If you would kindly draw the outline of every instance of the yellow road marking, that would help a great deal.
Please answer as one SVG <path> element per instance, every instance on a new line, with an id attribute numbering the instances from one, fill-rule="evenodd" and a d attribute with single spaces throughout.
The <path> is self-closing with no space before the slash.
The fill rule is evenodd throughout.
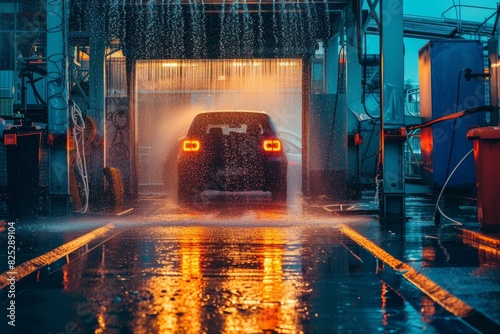
<path id="1" fill-rule="evenodd" d="M 74 240 L 60 246 L 55 249 L 33 259 L 25 262 L 17 266 L 13 269 L 0 274 L 0 290 L 9 285 L 8 279 L 14 275 L 17 281 L 29 275 L 39 269 L 54 262 L 97 238 L 102 236 L 116 227 L 112 224 L 107 224 L 107 225 L 90 232 Z"/>
<path id="2" fill-rule="evenodd" d="M 500 247 L 500 239 L 497 237 L 492 237 L 484 234 L 480 232 L 477 232 L 464 229 L 459 229 L 462 233 L 462 237 L 464 241 L 476 242 L 476 243 L 495 248 L 499 249 Z"/>
<path id="3" fill-rule="evenodd" d="M 402 273 L 405 278 L 416 286 L 433 300 L 450 312 L 456 316 L 464 318 L 470 315 L 474 310 L 473 308 L 441 287 L 411 266 L 397 259 L 354 230 L 344 225 L 341 229 L 342 232 L 382 261 L 386 263 L 392 268 Z"/>

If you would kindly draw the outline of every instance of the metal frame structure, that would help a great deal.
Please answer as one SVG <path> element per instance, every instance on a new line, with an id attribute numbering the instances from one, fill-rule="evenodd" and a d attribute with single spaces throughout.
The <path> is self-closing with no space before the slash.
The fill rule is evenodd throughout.
<path id="1" fill-rule="evenodd" d="M 50 213 L 54 214 L 58 213 L 67 214 L 69 209 L 69 105 L 68 38 L 69 1 L 64 0 L 57 2 L 47 2 L 47 47 L 46 51 L 47 67 L 47 86 L 48 96 L 47 100 L 48 114 L 48 135 L 51 142 L 49 148 L 48 189 Z"/>
<path id="2" fill-rule="evenodd" d="M 380 120 L 381 135 L 380 140 L 380 158 L 383 186 L 380 219 L 387 221 L 395 221 L 400 222 L 404 221 L 406 213 L 405 206 L 405 192 L 403 144 L 406 139 L 406 134 L 404 128 L 405 122 L 403 89 L 404 83 L 403 11 L 403 0 L 380 0 L 381 26 L 380 42 L 381 82 L 382 86 Z"/>
<path id="3" fill-rule="evenodd" d="M 404 116 L 403 85 L 403 37 L 426 38 L 438 38 L 462 35 L 493 34 L 494 28 L 487 21 L 480 23 L 452 20 L 445 18 L 435 19 L 403 15 L 403 0 L 303 0 L 295 4 L 309 4 L 328 5 L 345 24 L 339 31 L 333 32 L 330 41 L 325 41 L 327 52 L 324 59 L 324 93 L 332 93 L 338 62 L 337 50 L 339 43 L 346 46 L 347 70 L 347 121 L 349 130 L 356 127 L 356 120 L 351 120 L 349 108 L 354 98 L 361 90 L 361 53 L 362 37 L 366 34 L 380 34 L 380 69 L 382 88 L 380 113 L 381 119 L 380 159 L 379 172 L 383 186 L 381 200 L 381 218 L 400 220 L 405 218 L 404 196 L 403 139 Z M 48 90 L 52 92 L 48 101 L 48 128 L 50 134 L 64 138 L 65 147 L 51 146 L 49 156 L 49 195 L 68 198 L 68 122 L 67 116 L 71 76 L 67 69 L 74 65 L 69 53 L 77 44 L 89 47 L 90 64 L 87 80 L 91 89 L 86 93 L 78 82 L 72 82 L 89 106 L 87 112 L 96 122 L 98 136 L 104 141 L 106 136 L 105 123 L 105 60 L 110 41 L 103 33 L 106 29 L 103 15 L 91 15 L 105 11 L 106 2 L 97 0 L 61 0 L 48 2 L 47 9 L 45 40 L 47 51 Z M 106 164 L 106 153 L 105 146 L 94 145 L 94 149 L 90 176 L 91 192 L 95 194 L 102 193 L 104 185 L 102 170 Z M 133 80 L 134 76 L 134 60 L 141 56 L 140 51 L 128 49 L 127 65 L 128 95 L 130 105 L 134 104 Z M 245 4 L 252 6 L 249 11 L 255 13 L 258 9 L 264 12 L 279 10 L 276 0 L 247 0 Z M 232 6 L 236 1 L 204 0 L 203 4 L 211 14 L 220 13 L 221 5 Z M 309 110 L 310 91 L 303 91 L 303 110 Z M 305 81 L 310 81 L 311 63 L 304 61 Z M 350 157 L 347 163 L 355 183 L 355 168 Z M 134 1 L 134 5 L 146 7 L 154 1 Z M 308 177 L 306 168 L 303 179 L 303 186 L 307 193 Z M 180 4 L 184 6 L 194 5 L 194 1 L 182 0 Z M 363 5 L 368 5 L 366 20 L 363 20 Z M 87 25 L 81 29 L 71 29 L 79 25 L 79 20 Z M 307 113 L 303 117 L 303 129 L 307 129 Z M 302 155 L 307 169 L 308 151 Z M 357 152 L 350 150 L 347 155 L 355 156 Z M 63 108 L 53 103 L 63 101 Z M 93 203 L 99 203 L 101 198 L 95 197 Z M 307 133 L 303 133 L 303 140 L 307 142 Z M 129 6 L 131 2 L 123 2 L 123 6 Z M 132 193 L 137 196 L 137 188 Z M 90 11 L 84 14 L 82 9 Z M 387 70 L 389 63 L 391 71 Z"/>

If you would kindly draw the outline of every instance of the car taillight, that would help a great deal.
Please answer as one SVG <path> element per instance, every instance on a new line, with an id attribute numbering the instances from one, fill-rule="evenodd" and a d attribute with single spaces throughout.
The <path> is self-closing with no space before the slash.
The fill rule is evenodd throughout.
<path id="1" fill-rule="evenodd" d="M 196 152 L 200 151 L 200 141 L 198 140 L 193 140 L 189 139 L 183 141 L 182 148 L 184 152 Z"/>
<path id="2" fill-rule="evenodd" d="M 263 147 L 264 151 L 269 152 L 280 152 L 282 149 L 282 144 L 280 140 L 278 139 L 268 139 L 263 141 Z"/>

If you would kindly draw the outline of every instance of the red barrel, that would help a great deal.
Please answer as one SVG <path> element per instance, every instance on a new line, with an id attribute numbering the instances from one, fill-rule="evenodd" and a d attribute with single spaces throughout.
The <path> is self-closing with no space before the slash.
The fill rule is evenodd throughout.
<path id="1" fill-rule="evenodd" d="M 474 156 L 476 175 L 477 204 L 478 210 L 478 219 L 482 228 L 500 228 L 500 177 L 499 173 L 500 167 L 500 127 L 483 127 L 469 130 L 467 134 L 467 139 L 474 141 Z"/>

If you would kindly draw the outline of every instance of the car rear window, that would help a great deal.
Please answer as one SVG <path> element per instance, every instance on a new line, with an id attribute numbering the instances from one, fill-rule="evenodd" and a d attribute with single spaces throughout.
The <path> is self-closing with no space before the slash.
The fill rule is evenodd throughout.
<path id="1" fill-rule="evenodd" d="M 206 113 L 197 115 L 193 121 L 188 133 L 190 135 L 201 135 L 218 131 L 224 135 L 228 135 L 231 133 L 245 133 L 257 135 L 260 134 L 275 134 L 276 132 L 267 114 L 240 112 L 218 112 L 214 113 Z"/>

